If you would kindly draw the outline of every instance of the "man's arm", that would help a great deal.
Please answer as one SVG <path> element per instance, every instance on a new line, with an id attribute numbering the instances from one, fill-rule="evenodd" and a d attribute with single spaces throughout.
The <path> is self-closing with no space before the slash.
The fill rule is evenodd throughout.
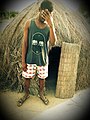
<path id="1" fill-rule="evenodd" d="M 52 46 L 55 45 L 56 40 L 57 42 L 56 32 L 55 34 L 55 29 L 52 16 L 51 15 L 48 10 L 47 8 L 43 13 L 43 16 L 42 16 L 45 20 L 49 26 L 50 28 L 50 42 Z"/>
<path id="2" fill-rule="evenodd" d="M 30 23 L 31 22 L 27 21 L 24 28 L 24 38 L 22 44 L 22 68 L 25 72 L 27 70 L 27 66 L 25 62 L 27 49 L 27 43 L 28 39 L 27 41 L 28 37 L 28 30 Z"/>
<path id="3" fill-rule="evenodd" d="M 52 46 L 56 44 L 54 43 L 58 40 L 57 39 L 55 31 L 54 23 L 52 22 L 50 26 L 49 25 L 50 29 L 50 42 Z"/>

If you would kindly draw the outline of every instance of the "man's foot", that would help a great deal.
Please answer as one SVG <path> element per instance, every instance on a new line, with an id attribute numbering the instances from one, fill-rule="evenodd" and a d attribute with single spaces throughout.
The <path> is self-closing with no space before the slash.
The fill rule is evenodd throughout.
<path id="1" fill-rule="evenodd" d="M 18 100 L 17 105 L 18 107 L 22 106 L 22 104 L 31 96 L 27 95 L 28 96 L 24 95 L 23 97 Z"/>
<path id="2" fill-rule="evenodd" d="M 49 100 L 44 96 L 42 95 L 38 95 L 38 97 L 42 100 L 45 105 L 48 105 L 49 104 Z"/>

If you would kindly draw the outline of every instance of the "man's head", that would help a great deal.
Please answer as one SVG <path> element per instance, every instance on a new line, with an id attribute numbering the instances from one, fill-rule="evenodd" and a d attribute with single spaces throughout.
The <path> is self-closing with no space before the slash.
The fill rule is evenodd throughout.
<path id="1" fill-rule="evenodd" d="M 53 10 L 53 5 L 51 1 L 47 0 L 43 0 L 41 4 L 39 9 L 40 13 L 40 17 L 39 15 L 40 19 L 40 21 L 42 22 L 46 21 L 42 18 L 43 11 L 49 10 L 47 11 L 50 13 L 50 15 Z"/>
<path id="2" fill-rule="evenodd" d="M 48 0 L 44 0 L 44 2 L 43 0 L 40 6 L 40 10 L 42 10 L 49 9 L 47 10 L 51 13 L 53 10 L 53 6 L 52 2 Z"/>

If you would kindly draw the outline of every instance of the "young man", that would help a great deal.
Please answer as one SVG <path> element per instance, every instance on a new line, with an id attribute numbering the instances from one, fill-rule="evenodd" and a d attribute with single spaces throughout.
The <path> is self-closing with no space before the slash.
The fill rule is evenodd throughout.
<path id="1" fill-rule="evenodd" d="M 24 32 L 24 39 L 22 45 L 22 68 L 23 70 L 22 75 L 25 79 L 25 94 L 18 102 L 18 106 L 21 106 L 23 103 L 29 96 L 30 79 L 37 73 L 37 75 L 39 79 L 40 88 L 39 95 L 40 99 L 47 105 L 49 101 L 48 100 L 43 94 L 45 78 L 48 77 L 48 44 L 47 44 L 49 39 L 52 46 L 56 43 L 55 42 L 56 37 L 53 23 L 52 19 L 52 15 L 53 7 L 52 2 L 51 2 L 48 0 L 44 0 L 41 4 L 39 10 L 39 16 L 35 19 L 30 20 L 32 21 L 27 21 L 25 25 Z"/>

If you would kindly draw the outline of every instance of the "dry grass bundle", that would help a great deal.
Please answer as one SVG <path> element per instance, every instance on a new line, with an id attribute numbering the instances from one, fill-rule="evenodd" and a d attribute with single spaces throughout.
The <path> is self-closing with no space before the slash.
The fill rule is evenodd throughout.
<path id="1" fill-rule="evenodd" d="M 21 44 L 23 37 L 23 30 L 25 22 L 38 14 L 38 10 L 40 3 L 41 2 L 36 2 L 26 8 L 17 15 L 12 21 L 4 30 L 0 38 L 1 38 L 0 43 L 0 52 L 1 56 L 0 63 L 0 70 L 1 74 L 0 79 L 1 79 L 1 83 L 0 87 L 2 88 L 6 84 L 10 86 L 10 88 L 20 88 L 20 91 L 23 91 L 21 90 L 23 87 L 23 79 L 21 75 L 21 70 L 22 72 L 21 65 Z M 81 41 L 82 43 L 79 62 L 78 67 L 76 89 L 77 90 L 85 88 L 90 85 L 90 78 L 89 80 L 90 72 L 90 66 L 89 68 L 90 62 L 90 31 L 86 21 L 84 19 L 78 12 L 74 12 L 71 10 L 64 7 L 62 3 L 60 5 L 54 2 L 53 2 L 55 10 L 54 9 L 53 19 L 54 17 L 55 28 L 58 40 L 57 41 L 56 45 L 61 47 L 62 46 L 62 42 L 75 43 L 80 44 Z"/>

